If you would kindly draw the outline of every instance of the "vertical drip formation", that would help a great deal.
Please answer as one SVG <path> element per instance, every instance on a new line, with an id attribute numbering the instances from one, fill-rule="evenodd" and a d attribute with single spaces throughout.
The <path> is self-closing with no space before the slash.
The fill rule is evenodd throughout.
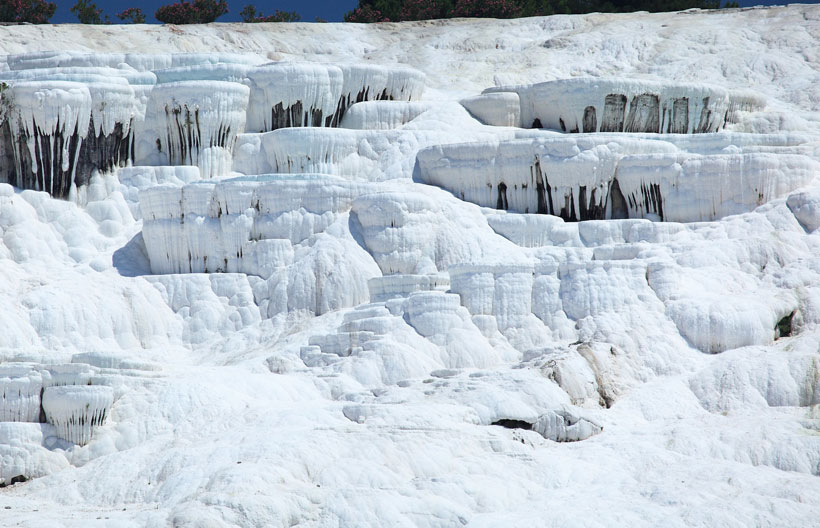
<path id="1" fill-rule="evenodd" d="M 604 100 L 604 109 L 600 132 L 623 132 L 624 124 L 626 109 L 626 96 L 619 94 L 608 94 Z"/>
<path id="2" fill-rule="evenodd" d="M 622 192 L 617 178 L 614 178 L 610 187 L 608 200 L 610 204 L 610 219 L 629 219 L 629 209 L 625 198 Z"/>
<path id="3" fill-rule="evenodd" d="M 360 185 L 316 175 L 300 177 L 263 179 L 256 181 L 228 181 L 215 184 L 200 183 L 178 187 L 153 187 L 143 191 L 140 202 L 144 222 L 143 233 L 153 273 L 193 273 L 238 272 L 267 278 L 274 270 L 289 265 L 293 259 L 292 243 L 301 242 L 298 237 L 293 240 L 271 224 L 273 218 L 293 210 L 313 211 L 328 216 L 349 210 L 353 199 L 360 191 Z"/>
<path id="4" fill-rule="evenodd" d="M 13 173 L 6 177 L 19 187 L 49 192 L 53 196 L 63 198 L 67 197 L 74 182 L 79 151 L 87 133 L 91 107 L 91 96 L 87 87 L 82 84 L 62 81 L 18 82 L 2 91 L 2 100 L 7 122 L 3 132 L 4 148 L 13 158 Z"/>
<path id="5" fill-rule="evenodd" d="M 90 181 L 92 174 L 95 170 L 102 172 L 110 172 L 117 168 L 126 166 L 129 160 L 133 160 L 134 144 L 134 136 L 130 133 L 131 123 L 116 123 L 113 130 L 106 134 L 102 133 L 96 134 L 94 121 L 92 117 L 88 134 L 79 151 L 75 180 L 77 186 L 85 185 Z"/>
<path id="6" fill-rule="evenodd" d="M 43 392 L 42 401 L 44 411 L 48 422 L 55 426 L 58 435 L 65 440 L 81 446 L 88 444 L 92 440 L 93 428 L 104 423 L 107 413 L 113 402 L 113 388 L 105 386 L 81 386 L 67 385 L 46 388 Z"/>
<path id="7" fill-rule="evenodd" d="M 571 133 L 586 132 L 666 133 L 689 134 L 718 132 L 741 111 L 762 108 L 765 104 L 761 97 L 754 94 L 736 93 L 714 86 L 642 80 L 620 79 L 577 78 L 513 87 L 499 87 L 485 90 L 485 95 L 509 92 L 518 94 L 520 101 L 521 123 L 532 128 L 545 128 Z"/>
<path id="8" fill-rule="evenodd" d="M 640 217 L 647 217 L 656 216 L 659 220 L 663 221 L 664 217 L 663 210 L 663 199 L 660 185 L 656 183 L 641 182 L 640 186 L 627 195 L 626 199 L 627 205 L 627 210 L 637 211 L 641 212 Z"/>
<path id="9" fill-rule="evenodd" d="M 586 133 L 593 132 L 597 131 L 597 112 L 595 106 L 587 106 L 584 111 L 583 126 L 583 132 Z"/>
<path id="10" fill-rule="evenodd" d="M 424 148 L 417 155 L 419 180 L 449 190 L 462 199 L 482 206 L 514 212 L 548 214 L 570 221 L 636 218 L 681 222 L 706 221 L 744 212 L 809 183 L 820 168 L 820 164 L 797 149 L 785 151 L 790 139 L 780 136 L 778 152 L 769 151 L 775 138 L 764 136 L 743 138 L 740 134 L 713 143 L 709 137 L 676 135 L 656 139 L 603 136 L 573 136 L 510 140 L 494 143 L 455 144 Z M 750 145 L 749 152 L 726 152 L 721 145 L 727 139 L 734 145 Z M 648 104 L 649 111 L 631 118 L 635 122 L 651 117 L 652 105 Z"/>
<path id="11" fill-rule="evenodd" d="M 630 104 L 630 108 L 624 131 L 627 132 L 639 132 L 660 133 L 659 99 L 659 95 L 647 93 L 633 96 Z"/>
<path id="12" fill-rule="evenodd" d="M 567 221 L 638 218 L 682 222 L 709 221 L 748 211 L 810 182 L 820 166 L 800 145 L 808 145 L 813 139 L 764 134 L 716 133 L 743 113 L 764 109 L 764 97 L 752 92 L 734 92 L 708 85 L 626 79 L 575 78 L 530 85 L 490 88 L 479 96 L 462 100 L 462 105 L 484 124 L 503 125 L 509 104 L 520 101 L 520 125 L 585 135 L 576 137 L 527 133 L 510 140 L 423 148 L 418 154 L 418 180 L 448 189 L 464 200 L 500 210 L 555 215 Z M 594 132 L 613 133 L 605 137 Z"/>
<path id="13" fill-rule="evenodd" d="M 247 131 L 264 132 L 293 127 L 339 127 L 349 106 L 364 101 L 409 101 L 421 98 L 425 76 L 415 70 L 401 67 L 283 63 L 260 64 L 257 56 L 225 54 L 88 54 L 47 52 L 8 57 L 9 70 L 0 73 L 2 105 L 0 116 L 0 160 L 4 163 L 0 180 L 21 188 L 45 191 L 57 198 L 81 197 L 75 190 L 89 183 L 95 172 L 108 172 L 130 164 L 153 166 L 196 165 L 205 179 L 229 175 L 233 168 L 233 151 L 238 135 Z M 404 109 L 408 115 L 421 110 L 409 107 Z"/>
<path id="14" fill-rule="evenodd" d="M 674 99 L 671 110 L 671 115 L 667 121 L 668 125 L 667 132 L 675 134 L 682 134 L 688 132 L 689 116 L 689 100 L 685 97 Z"/>
<path id="15" fill-rule="evenodd" d="M 254 68 L 248 72 L 248 81 L 251 91 L 248 109 L 248 130 L 252 132 L 265 132 L 287 127 L 330 126 L 343 85 L 343 73 L 338 66 L 303 63 L 275 63 Z"/>
<path id="16" fill-rule="evenodd" d="M 89 182 L 94 171 L 110 172 L 117 168 L 125 166 L 134 159 L 134 140 L 133 125 L 137 116 L 144 113 L 139 106 L 134 88 L 123 78 L 108 79 L 103 83 L 95 78 L 93 82 L 87 84 L 92 102 L 88 131 L 79 151 L 76 170 L 75 183 L 78 187 Z"/>
<path id="17" fill-rule="evenodd" d="M 419 99 L 423 90 L 424 76 L 417 71 L 407 68 L 388 68 L 370 65 L 329 65 L 294 63 L 277 63 L 253 68 L 247 72 L 251 94 L 248 113 L 248 130 L 256 132 L 264 132 L 289 127 L 339 127 L 348 108 L 357 103 L 368 101 L 410 101 Z"/>
<path id="18" fill-rule="evenodd" d="M 0 422 L 40 422 L 41 393 L 43 384 L 42 375 L 37 371 L 28 367 L 4 366 L 0 369 Z"/>
<path id="19" fill-rule="evenodd" d="M 104 79 L 100 76 L 88 73 L 58 74 L 50 70 L 38 73 L 44 80 L 17 80 L 37 77 L 38 71 L 10 77 L 2 93 L 2 106 L 5 119 L 0 130 L 2 158 L 6 163 L 5 179 L 21 188 L 45 191 L 57 198 L 67 198 L 73 189 L 88 183 L 94 171 L 107 172 L 124 165 L 133 157 L 133 136 L 131 132 L 137 104 L 134 91 L 124 78 Z"/>
<path id="20" fill-rule="evenodd" d="M 538 181 L 542 182 L 549 200 L 544 207 L 544 214 L 548 214 L 561 217 L 565 221 L 573 222 L 589 220 L 602 220 L 607 218 L 608 205 L 612 184 L 607 184 L 592 186 L 583 185 L 571 186 L 554 186 L 550 185 L 549 175 L 541 172 L 541 162 L 537 161 L 533 168 L 538 171 Z M 558 200 L 557 206 L 553 199 L 554 195 Z M 541 204 L 537 212 L 541 212 Z M 538 196 L 539 204 L 542 198 Z"/>
<path id="21" fill-rule="evenodd" d="M 89 365 L 74 363 L 42 367 L 25 365 L 10 365 L 0 366 L 0 422 L 50 423 L 55 426 L 59 437 L 78 445 L 85 445 L 90 441 L 95 427 L 103 424 L 109 409 L 113 403 L 113 389 L 109 386 L 90 385 L 94 373 Z"/>
<path id="22" fill-rule="evenodd" d="M 242 84 L 220 81 L 185 81 L 157 85 L 152 92 L 152 105 L 145 119 L 155 126 L 156 139 L 155 146 L 165 165 L 194 165 L 199 167 L 204 177 L 209 178 L 230 172 L 233 148 L 238 133 L 244 131 L 249 89 Z"/>

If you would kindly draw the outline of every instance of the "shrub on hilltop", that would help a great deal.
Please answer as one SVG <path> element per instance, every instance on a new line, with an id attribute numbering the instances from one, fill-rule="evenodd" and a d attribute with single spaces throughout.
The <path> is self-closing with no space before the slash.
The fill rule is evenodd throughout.
<path id="1" fill-rule="evenodd" d="M 506 18 L 515 18 L 523 15 L 524 11 L 523 3 L 512 0 L 458 0 L 449 16 L 458 17 Z"/>
<path id="2" fill-rule="evenodd" d="M 297 22 L 301 20 L 301 16 L 294 11 L 290 12 L 277 10 L 276 9 L 272 15 L 265 16 L 260 12 L 256 12 L 256 7 L 252 5 L 246 5 L 240 13 L 240 16 L 245 23 L 279 22 Z"/>
<path id="3" fill-rule="evenodd" d="M 344 22 L 357 23 L 391 22 L 389 18 L 385 16 L 382 12 L 370 5 L 361 5 L 360 1 L 360 6 L 344 15 Z"/>
<path id="4" fill-rule="evenodd" d="M 359 0 L 358 7 L 345 15 L 345 22 L 363 22 L 407 21 L 457 17 L 508 18 L 559 14 L 580 14 L 594 12 L 631 12 L 644 10 L 652 12 L 675 11 L 693 8 L 716 9 L 721 7 L 720 0 L 663 0 L 659 2 L 654 0 Z M 723 7 L 737 7 L 737 1 L 730 0 Z"/>
<path id="5" fill-rule="evenodd" d="M 57 7 L 55 3 L 44 1 L 46 0 L 0 0 L 0 22 L 27 22 L 35 24 L 46 24 L 54 14 Z"/>
<path id="6" fill-rule="evenodd" d="M 201 24 L 214 22 L 219 17 L 227 13 L 228 9 L 226 0 L 195 0 L 191 3 L 184 0 L 176 3 L 160 7 L 155 13 L 155 18 L 162 23 L 175 24 Z"/>
<path id="7" fill-rule="evenodd" d="M 445 18 L 452 8 L 452 2 L 441 0 L 404 0 L 398 15 L 397 20 L 427 20 L 432 19 Z"/>
<path id="8" fill-rule="evenodd" d="M 145 23 L 146 19 L 144 14 L 140 8 L 135 8 L 131 7 L 115 15 L 122 21 L 128 23 L 137 24 L 141 24 Z"/>
<path id="9" fill-rule="evenodd" d="M 69 9 L 78 19 L 81 24 L 103 24 L 102 9 L 97 7 L 97 5 L 93 2 L 88 2 L 85 0 L 78 0 L 76 4 Z M 107 24 L 109 21 L 107 15 L 104 20 Z"/>

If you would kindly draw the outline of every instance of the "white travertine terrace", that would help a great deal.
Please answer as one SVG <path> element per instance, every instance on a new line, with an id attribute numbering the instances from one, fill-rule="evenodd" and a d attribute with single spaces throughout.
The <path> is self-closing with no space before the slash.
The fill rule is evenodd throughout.
<path id="1" fill-rule="evenodd" d="M 58 47 L 67 50 L 0 56 L 0 390 L 0 473 L 2 524 L 40 526 L 105 522 L 131 526 L 560 526 L 813 526 L 820 515 L 818 407 L 820 400 L 820 110 L 819 7 L 793 7 L 379 24 L 107 25 L 4 26 L 3 53 Z"/>
<path id="2" fill-rule="evenodd" d="M 94 429 L 104 423 L 108 412 L 113 402 L 113 391 L 111 387 L 90 385 L 65 385 L 48 387 L 43 392 L 43 406 L 48 422 L 55 426 L 58 437 L 80 446 L 86 445 L 91 441 Z"/>
<path id="3" fill-rule="evenodd" d="M 571 221 L 626 218 L 646 218 L 681 222 L 708 221 L 747 211 L 810 183 L 820 170 L 819 163 L 800 146 L 805 142 L 816 142 L 815 138 L 756 136 L 743 137 L 737 134 L 714 134 L 694 140 L 686 136 L 665 136 L 658 138 L 591 135 L 564 137 L 549 136 L 507 141 L 436 146 L 419 151 L 419 180 L 447 189 L 462 199 L 484 206 L 524 213 L 552 214 Z M 731 149 L 721 148 L 727 143 L 734 145 Z"/>
<path id="4" fill-rule="evenodd" d="M 746 91 L 735 94 L 723 88 L 708 85 L 620 78 L 575 78 L 552 81 L 530 85 L 491 88 L 484 91 L 485 96 L 501 93 L 516 93 L 520 99 L 520 123 L 527 128 L 545 128 L 567 132 L 607 132 L 683 134 L 710 133 L 721 131 L 727 123 L 736 120 L 736 112 L 758 110 L 765 108 L 765 97 Z M 499 107 L 507 102 L 498 101 Z"/>
<path id="5" fill-rule="evenodd" d="M 287 127 L 339 127 L 346 111 L 355 103 L 371 101 L 405 102 L 421 98 L 425 77 L 413 68 L 357 64 L 334 65 L 286 62 L 262 63 L 253 55 L 217 54 L 108 54 L 100 55 L 52 52 L 8 57 L 9 70 L 0 72 L 0 81 L 5 82 L 2 98 L 3 133 L 0 142 L 0 157 L 14 161 L 4 168 L 3 179 L 22 188 L 48 191 L 53 196 L 82 201 L 78 188 L 88 185 L 94 173 L 111 173 L 114 169 L 128 165 L 168 166 L 185 165 L 198 166 L 205 179 L 228 176 L 233 167 L 233 153 L 237 136 L 247 132 L 266 132 Z M 385 116 L 392 128 L 416 117 L 425 107 L 408 106 L 394 117 Z"/>

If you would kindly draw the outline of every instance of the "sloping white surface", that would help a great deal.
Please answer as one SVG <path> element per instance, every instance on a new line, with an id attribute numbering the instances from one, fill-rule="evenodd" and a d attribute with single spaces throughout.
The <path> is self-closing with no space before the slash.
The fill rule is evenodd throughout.
<path id="1" fill-rule="evenodd" d="M 820 516 L 818 405 L 820 361 L 820 235 L 815 183 L 808 176 L 752 205 L 691 224 L 636 219 L 569 223 L 555 217 L 483 209 L 445 190 L 413 182 L 416 151 L 427 146 L 471 142 L 533 141 L 547 133 L 481 125 L 459 102 L 490 87 L 594 76 L 715 85 L 732 93 L 749 89 L 766 97 L 767 110 L 756 110 L 754 93 L 741 101 L 729 135 L 678 138 L 674 144 L 641 137 L 607 142 L 647 145 L 643 154 L 717 156 L 797 156 L 818 163 L 814 138 L 820 129 L 820 9 L 808 5 L 783 8 L 658 14 L 563 16 L 504 21 L 469 20 L 364 26 L 327 24 L 167 26 L 6 26 L 1 47 L 7 54 L 46 48 L 98 52 L 93 58 L 63 51 L 12 58 L 10 69 L 104 67 L 139 72 L 170 69 L 188 84 L 209 63 L 226 75 L 273 60 L 412 66 L 426 75 L 424 101 L 442 105 L 416 116 L 364 111 L 358 124 L 381 130 L 284 130 L 238 137 L 231 168 L 248 175 L 272 172 L 330 172 L 332 176 L 198 183 L 199 169 L 133 169 L 91 179 L 82 206 L 0 184 L 0 361 L 52 366 L 76 359 L 100 365 L 54 368 L 53 378 L 89 380 L 104 374 L 113 394 L 106 421 L 84 446 L 53 440 L 57 430 L 37 424 L 0 423 L 0 478 L 36 477 L 0 493 L 3 523 L 33 526 L 201 526 L 730 526 L 771 525 L 812 526 Z M 168 273 L 224 255 L 250 241 L 263 248 L 233 264 L 255 267 L 240 273 Z M 492 426 L 502 420 L 535 424 L 553 439 L 581 439 L 574 417 L 603 427 L 600 434 L 561 445 L 532 430 Z M 504 105 L 484 118 L 502 124 L 514 117 Z M 197 55 L 169 55 L 169 51 L 209 50 Z M 564 157 L 578 156 L 576 136 Z"/>

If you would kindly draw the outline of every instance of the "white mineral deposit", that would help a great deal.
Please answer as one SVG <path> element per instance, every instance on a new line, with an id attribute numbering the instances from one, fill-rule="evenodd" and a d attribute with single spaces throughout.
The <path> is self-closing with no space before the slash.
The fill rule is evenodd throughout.
<path id="1" fill-rule="evenodd" d="M 799 4 L 783 7 L 370 24 L 10 25 L 0 28 L 0 505 L 1 526 L 482 527 L 819 526 L 820 506 L 820 7 Z"/>

